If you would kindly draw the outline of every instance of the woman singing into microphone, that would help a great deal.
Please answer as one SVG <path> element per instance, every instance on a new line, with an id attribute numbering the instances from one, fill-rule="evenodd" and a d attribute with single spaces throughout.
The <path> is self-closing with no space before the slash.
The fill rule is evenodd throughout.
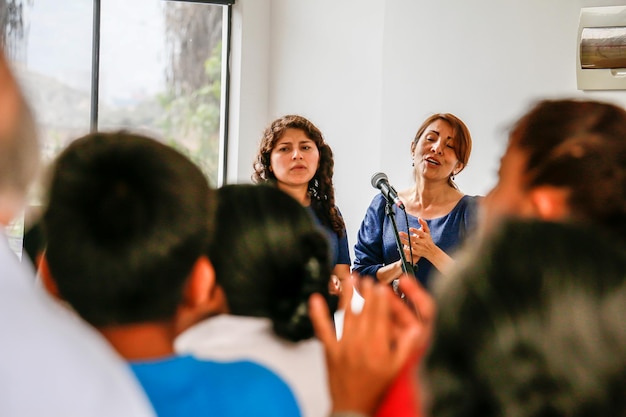
<path id="1" fill-rule="evenodd" d="M 416 276 L 425 287 L 429 288 L 429 277 L 433 266 L 440 271 L 445 271 L 453 262 L 450 255 L 475 228 L 478 218 L 477 214 L 480 196 L 467 196 L 459 190 L 454 181 L 456 175 L 462 171 L 468 162 L 472 145 L 470 133 L 465 124 L 457 117 L 448 113 L 439 113 L 431 116 L 423 122 L 410 146 L 415 184 L 410 188 L 397 193 L 405 208 L 406 214 L 394 204 L 393 208 L 406 261 L 413 263 Z M 373 198 L 358 232 L 353 269 L 362 277 L 369 276 L 387 284 L 400 276 L 403 272 L 395 238 L 395 232 L 391 221 L 385 212 L 386 200 L 382 194 L 378 194 Z"/>

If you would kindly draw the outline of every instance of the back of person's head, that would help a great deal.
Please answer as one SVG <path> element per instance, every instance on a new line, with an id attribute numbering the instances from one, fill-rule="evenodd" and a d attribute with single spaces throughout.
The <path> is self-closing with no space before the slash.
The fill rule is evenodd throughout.
<path id="1" fill-rule="evenodd" d="M 590 228 L 586 229 L 565 223 L 516 222 L 506 224 L 436 290 L 439 309 L 433 343 L 424 364 L 424 378 L 431 417 L 569 417 L 626 416 L 626 299 L 626 251 Z"/>
<path id="2" fill-rule="evenodd" d="M 172 319 L 182 298 L 183 287 L 194 264 L 208 249 L 212 233 L 215 202 L 207 181 L 198 167 L 177 151 L 150 138 L 126 132 L 90 134 L 71 143 L 57 158 L 51 180 L 48 205 L 43 218 L 47 246 L 45 254 L 49 269 L 60 294 L 82 317 L 95 326 L 120 325 L 152 321 L 164 321 Z"/>
<path id="3" fill-rule="evenodd" d="M 35 177 L 39 163 L 39 150 L 34 119 L 5 58 L 3 53 L 0 49 L 0 213 L 3 224 L 21 208 L 28 187 Z"/>
<path id="4" fill-rule="evenodd" d="M 545 100 L 538 103 L 516 123 L 510 135 L 510 146 L 519 148 L 526 153 L 526 185 L 528 189 L 546 185 L 565 188 L 569 191 L 568 202 L 572 216 L 580 220 L 591 221 L 603 226 L 607 230 L 616 230 L 626 242 L 626 110 L 612 104 L 588 100 Z"/>
<path id="5" fill-rule="evenodd" d="M 315 292 L 328 295 L 328 284 L 330 276 L 330 258 L 328 244 L 324 236 L 317 227 L 310 214 L 294 199 L 277 188 L 266 185 L 228 185 L 218 189 L 218 206 L 215 238 L 208 254 L 214 266 L 218 284 L 224 289 L 230 314 L 245 316 L 270 318 L 276 334 L 292 342 L 312 337 L 314 333 L 308 314 L 307 301 L 310 295 Z"/>

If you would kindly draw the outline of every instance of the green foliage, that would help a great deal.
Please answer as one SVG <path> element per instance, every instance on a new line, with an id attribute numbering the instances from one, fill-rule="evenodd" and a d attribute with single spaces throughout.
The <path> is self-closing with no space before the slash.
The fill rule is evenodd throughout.
<path id="1" fill-rule="evenodd" d="M 216 186 L 219 160 L 220 99 L 221 93 L 221 41 L 214 49 L 209 57 L 204 63 L 206 78 L 205 84 L 188 94 L 183 94 L 172 89 L 159 97 L 159 101 L 164 110 L 164 117 L 159 123 L 168 144 L 189 157 L 200 167 L 208 178 L 212 185 Z"/>

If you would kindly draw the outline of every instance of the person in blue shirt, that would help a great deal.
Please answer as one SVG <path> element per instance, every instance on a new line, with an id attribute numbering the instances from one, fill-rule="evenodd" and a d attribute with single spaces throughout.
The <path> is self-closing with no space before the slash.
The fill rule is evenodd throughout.
<path id="1" fill-rule="evenodd" d="M 40 272 L 46 288 L 68 302 L 82 318 L 94 326 L 129 363 L 160 417 L 207 415 L 232 416 L 301 416 L 293 393 L 282 379 L 266 368 L 248 361 L 212 362 L 174 353 L 174 338 L 212 304 L 223 304 L 223 294 L 214 288 L 215 272 L 207 254 L 214 235 L 216 198 L 201 170 L 186 157 L 172 148 L 150 138 L 122 131 L 109 133 L 93 133 L 74 141 L 56 159 L 50 184 L 48 204 L 42 220 L 47 243 Z"/>
<path id="2" fill-rule="evenodd" d="M 393 208 L 404 253 L 407 261 L 414 265 L 415 275 L 425 287 L 429 288 L 429 279 L 433 267 L 443 272 L 454 262 L 450 255 L 476 227 L 480 196 L 467 196 L 458 189 L 454 181 L 456 175 L 460 173 L 468 163 L 472 145 L 471 135 L 466 125 L 457 117 L 449 113 L 433 114 L 423 122 L 410 146 L 415 184 L 410 188 L 399 192 L 398 195 L 405 207 L 405 211 L 395 206 Z M 391 220 L 385 211 L 387 202 L 379 193 L 373 199 L 360 226 L 355 247 L 355 257 L 353 268 L 361 277 L 369 277 L 388 284 L 401 276 L 403 269 Z"/>
<path id="3" fill-rule="evenodd" d="M 321 131 L 310 120 L 298 115 L 286 115 L 273 121 L 264 131 L 254 164 L 253 182 L 274 184 L 309 209 L 328 236 L 331 248 L 333 271 L 332 281 L 329 286 L 334 294 L 340 293 L 342 281 L 350 278 L 350 266 L 351 262 L 345 223 L 335 201 L 333 178 L 334 163 L 332 149 L 325 141 Z"/>

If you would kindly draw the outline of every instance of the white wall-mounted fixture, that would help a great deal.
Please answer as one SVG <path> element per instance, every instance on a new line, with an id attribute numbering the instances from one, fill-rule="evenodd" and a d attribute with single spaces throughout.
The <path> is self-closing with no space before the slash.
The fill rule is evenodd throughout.
<path id="1" fill-rule="evenodd" d="M 579 90 L 603 90 L 626 89 L 626 6 L 612 6 L 608 7 L 598 7 L 582 8 L 579 20 L 577 58 L 577 86 Z"/>

